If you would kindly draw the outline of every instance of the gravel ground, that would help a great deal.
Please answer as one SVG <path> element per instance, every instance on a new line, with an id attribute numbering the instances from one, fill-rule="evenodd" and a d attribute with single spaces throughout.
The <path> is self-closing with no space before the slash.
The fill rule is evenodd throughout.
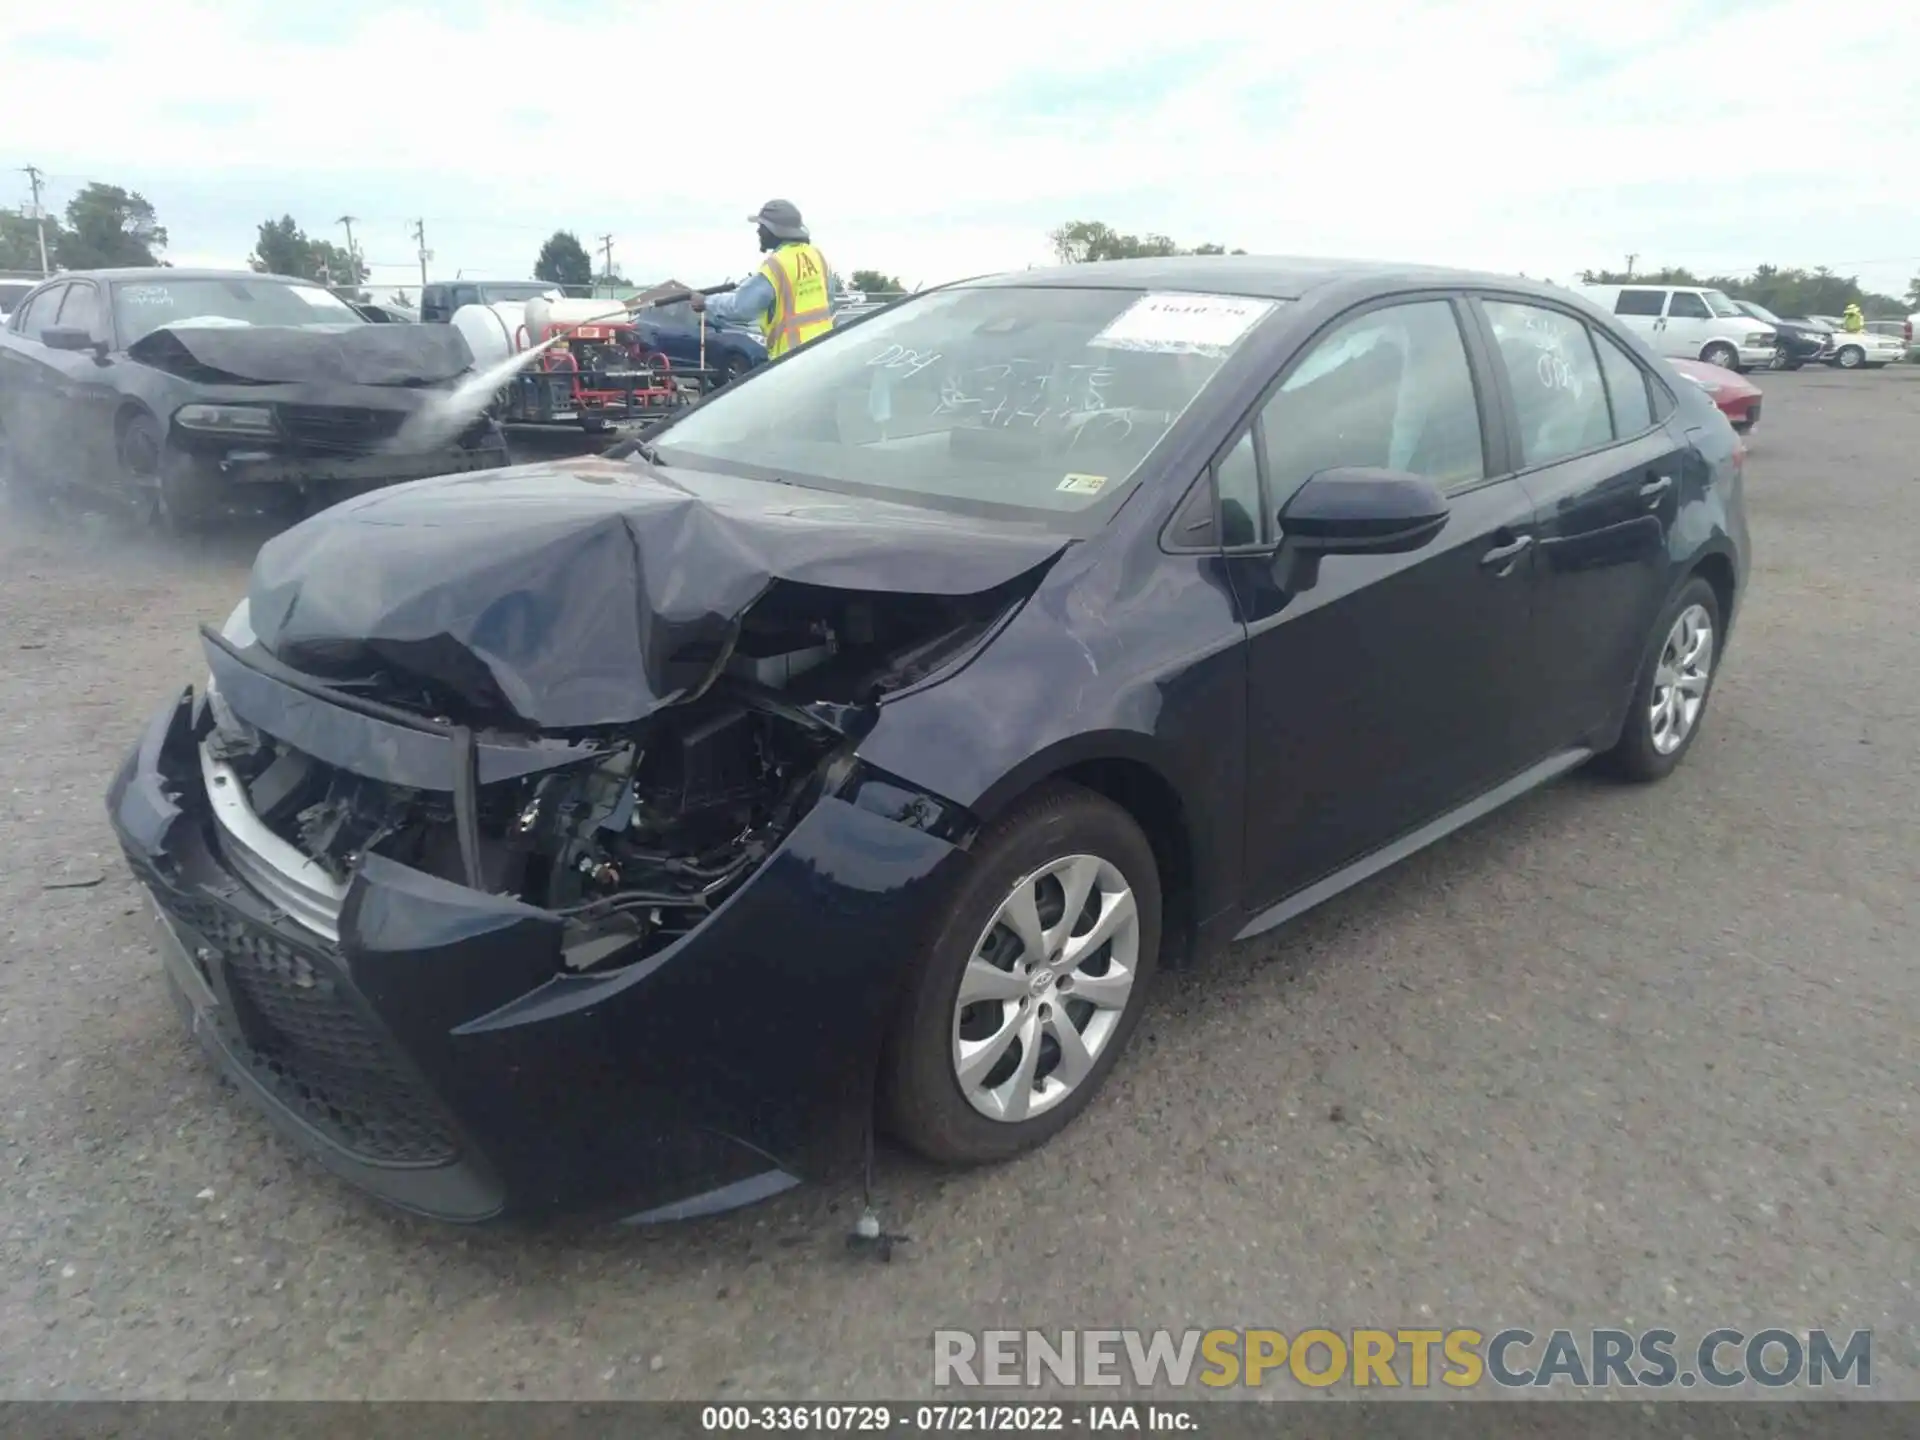
<path id="1" fill-rule="evenodd" d="M 927 1389 L 935 1327 L 1501 1325 L 1668 1325 L 1690 1338 L 1713 1326 L 1873 1327 L 1877 1392 L 1919 1397 L 1920 977 L 1920 738 L 1920 371 L 1762 376 L 1769 406 L 1749 470 L 1757 570 L 1705 732 L 1678 775 L 1657 789 L 1624 789 L 1573 776 L 1203 971 L 1167 978 L 1129 1058 L 1090 1115 L 1041 1153 L 990 1172 L 949 1175 L 883 1155 L 880 1185 L 889 1220 L 913 1239 L 890 1267 L 854 1261 L 841 1244 L 854 1196 L 811 1189 L 715 1222 L 657 1231 L 464 1232 L 388 1214 L 294 1155 L 210 1073 L 176 1021 L 101 808 L 109 771 L 158 701 L 199 672 L 194 624 L 222 617 L 240 591 L 257 532 L 172 550 L 83 525 L 54 530 L 0 510 L 0 926 L 0 1397 L 711 1397 L 912 1395 Z"/>

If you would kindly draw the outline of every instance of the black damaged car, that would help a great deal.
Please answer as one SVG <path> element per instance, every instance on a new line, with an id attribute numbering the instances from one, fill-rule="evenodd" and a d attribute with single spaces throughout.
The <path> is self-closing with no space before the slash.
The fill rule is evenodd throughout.
<path id="1" fill-rule="evenodd" d="M 1748 569 L 1741 446 L 1703 392 L 1676 383 L 1641 341 L 1563 290 L 1468 273 L 1225 257 L 1094 264 L 972 281 L 917 296 L 740 379 L 626 454 L 421 482 L 347 502 L 270 541 L 233 616 L 203 634 L 209 681 L 162 705 L 110 787 L 109 809 L 128 858 L 155 901 L 168 984 L 214 1059 L 280 1127 L 340 1175 L 403 1208 L 459 1221 L 580 1206 L 644 1221 L 720 1211 L 838 1171 L 875 1124 L 943 1162 L 992 1162 L 1049 1139 L 1092 1099 L 1136 1031 L 1156 969 L 1261 933 L 1577 764 L 1657 780 L 1695 743 Z"/>
<path id="2" fill-rule="evenodd" d="M 34 497 L 77 491 L 124 504 L 165 525 L 184 529 L 224 514 L 308 510 L 360 491 L 409 479 L 505 465 L 508 456 L 498 425 L 482 414 L 448 426 L 431 410 L 472 368 L 473 358 L 460 334 L 446 328 L 376 325 L 322 286 L 272 274 L 156 268 L 58 274 L 27 296 L 0 331 L 0 441 L 9 478 Z"/>

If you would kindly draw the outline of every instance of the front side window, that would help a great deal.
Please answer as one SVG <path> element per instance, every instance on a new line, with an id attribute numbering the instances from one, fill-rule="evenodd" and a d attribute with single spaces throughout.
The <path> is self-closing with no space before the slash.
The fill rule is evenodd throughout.
<path id="1" fill-rule="evenodd" d="M 1666 296 L 1664 291 L 1641 289 L 1623 289 L 1618 296 L 1614 309 L 1616 314 L 1657 317 L 1662 314 Z"/>
<path id="2" fill-rule="evenodd" d="M 249 325 L 301 328 L 325 328 L 369 323 L 354 308 L 322 287 L 268 279 L 236 276 L 196 278 L 160 278 L 114 283 L 112 303 L 123 347 L 163 327 L 206 327 Z"/>
<path id="3" fill-rule="evenodd" d="M 1595 330 L 1593 336 L 1597 349 L 1611 407 L 1616 437 L 1623 439 L 1638 435 L 1652 426 L 1653 418 L 1646 375 L 1624 350 L 1603 332 Z"/>
<path id="4" fill-rule="evenodd" d="M 1214 468 L 1219 509 L 1221 544 L 1230 547 L 1256 544 L 1263 538 L 1264 520 L 1254 434 L 1250 428 Z"/>
<path id="5" fill-rule="evenodd" d="M 1668 312 L 1669 318 L 1706 319 L 1713 317 L 1704 299 L 1691 292 L 1677 291 L 1671 295 Z"/>
<path id="6" fill-rule="evenodd" d="M 1147 458 L 1260 321 L 1281 303 L 1264 299 L 1071 287 L 958 287 L 913 298 L 841 334 L 830 334 L 668 425 L 654 442 L 663 463 L 832 489 L 849 488 L 893 498 L 1065 515 L 1103 505 L 1129 488 Z"/>
<path id="7" fill-rule="evenodd" d="M 93 339 L 103 339 L 99 301 L 95 287 L 91 284 L 77 282 L 69 286 L 55 323 L 62 328 L 83 330 Z"/>
<path id="8" fill-rule="evenodd" d="M 1524 463 L 1531 467 L 1608 444 L 1614 436 L 1605 389 L 1588 327 L 1578 319 L 1557 310 L 1510 302 L 1488 301 L 1483 304 L 1511 390 Z"/>
<path id="9" fill-rule="evenodd" d="M 56 285 L 32 297 L 13 317 L 11 323 L 17 332 L 37 340 L 42 330 L 53 325 L 66 285 Z"/>
<path id="10" fill-rule="evenodd" d="M 1320 340 L 1265 405 L 1262 421 L 1271 487 L 1268 504 L 1280 511 L 1309 477 L 1323 470 L 1345 467 L 1387 468 L 1429 477 L 1444 489 L 1456 489 L 1485 477 L 1480 418 L 1467 357 L 1452 305 L 1443 299 L 1390 306 L 1368 312 L 1340 326 Z"/>

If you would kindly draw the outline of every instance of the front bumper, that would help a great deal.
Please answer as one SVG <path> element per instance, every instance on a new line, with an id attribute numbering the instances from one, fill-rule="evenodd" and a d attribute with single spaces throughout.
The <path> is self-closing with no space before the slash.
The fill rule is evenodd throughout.
<path id="1" fill-rule="evenodd" d="M 1776 352 L 1775 345 L 1754 346 L 1742 344 L 1736 348 L 1742 366 L 1765 366 L 1771 362 Z"/>
<path id="2" fill-rule="evenodd" d="M 450 447 L 422 453 L 304 457 L 235 448 L 224 454 L 202 453 L 194 457 L 203 469 L 236 486 L 333 486 L 369 489 L 427 477 L 497 468 L 509 463 L 504 445 L 472 448 Z"/>
<path id="3" fill-rule="evenodd" d="M 199 768 L 191 691 L 157 715 L 112 782 L 107 806 L 127 859 L 156 904 L 169 983 L 211 1057 L 288 1137 L 342 1178 L 401 1208 L 454 1222 L 582 1208 L 639 1221 L 686 1217 L 747 1203 L 854 1161 L 869 1119 L 881 1033 L 959 850 L 890 813 L 885 786 L 820 799 L 752 878 L 694 933 L 641 961 L 604 974 L 564 973 L 560 917 L 370 855 L 352 879 L 332 944 L 262 898 L 223 858 Z"/>

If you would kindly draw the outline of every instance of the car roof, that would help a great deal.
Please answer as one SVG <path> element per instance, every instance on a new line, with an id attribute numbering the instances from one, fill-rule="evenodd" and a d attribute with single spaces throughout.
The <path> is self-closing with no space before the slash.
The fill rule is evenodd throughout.
<path id="1" fill-rule="evenodd" d="M 1126 288 L 1227 293 L 1279 300 L 1299 300 L 1318 290 L 1339 285 L 1369 285 L 1385 290 L 1401 286 L 1458 285 L 1532 291 L 1547 296 L 1566 293 L 1564 289 L 1508 275 L 1402 263 L 1301 257 L 1241 256 L 1173 256 L 1104 261 L 1032 269 L 988 276 L 964 283 L 981 286 L 1103 288 Z"/>
<path id="2" fill-rule="evenodd" d="M 91 279 L 117 282 L 130 281 L 241 279 L 291 284 L 313 285 L 318 283 L 300 278 L 243 269 L 200 269 L 165 267 L 124 267 L 63 272 L 47 278 L 52 279 Z"/>

